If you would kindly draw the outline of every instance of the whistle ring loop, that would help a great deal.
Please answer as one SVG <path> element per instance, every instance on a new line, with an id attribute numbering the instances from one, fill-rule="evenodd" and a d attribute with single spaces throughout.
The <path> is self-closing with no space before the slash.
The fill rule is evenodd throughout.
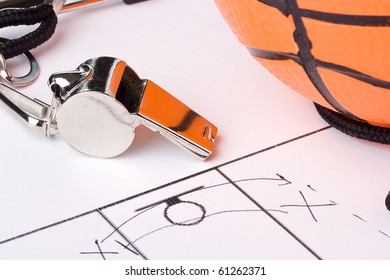
<path id="1" fill-rule="evenodd" d="M 39 74 L 39 66 L 35 58 L 31 53 L 27 51 L 22 54 L 28 60 L 30 67 L 28 68 L 30 68 L 29 72 L 25 75 L 20 77 L 16 77 L 11 74 L 7 69 L 6 65 L 6 61 L 3 55 L 1 53 L 0 56 L 0 76 L 6 81 L 10 84 L 17 87 L 24 86 L 31 84 L 37 78 Z M 6 42 L 10 40 L 4 38 L 0 38 L 0 44 L 1 44 Z"/>

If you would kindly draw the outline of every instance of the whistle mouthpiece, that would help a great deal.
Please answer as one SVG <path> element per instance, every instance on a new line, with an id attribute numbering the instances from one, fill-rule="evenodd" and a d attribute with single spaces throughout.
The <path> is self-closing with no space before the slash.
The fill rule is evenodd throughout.
<path id="1" fill-rule="evenodd" d="M 215 139 L 218 131 L 217 127 L 160 87 L 152 81 L 148 80 L 147 81 L 138 113 L 142 119 L 141 123 L 153 130 L 159 131 L 161 135 L 183 148 L 193 153 L 199 158 L 204 159 L 208 157 L 213 152 L 215 145 Z"/>
<path id="2" fill-rule="evenodd" d="M 53 91 L 56 102 L 56 122 L 60 133 L 68 143 L 77 150 L 88 155 L 101 158 L 112 157 L 118 155 L 128 148 L 133 140 L 137 125 L 143 125 L 160 134 L 180 147 L 190 152 L 201 159 L 205 159 L 214 151 L 217 127 L 150 80 L 142 79 L 122 60 L 110 57 L 98 57 L 82 63 L 76 70 L 54 73 L 49 79 L 49 86 Z"/>
<path id="3" fill-rule="evenodd" d="M 0 83 L 0 100 L 25 124 L 29 127 L 44 132 L 47 137 L 59 133 L 68 144 L 78 151 L 88 156 L 100 158 L 108 158 L 116 156 L 127 150 L 134 138 L 136 126 L 143 125 L 158 132 L 167 139 L 201 159 L 205 159 L 214 151 L 217 132 L 217 127 L 166 91 L 150 80 L 142 79 L 122 60 L 110 57 L 98 57 L 84 62 L 75 70 L 53 73 L 47 82 L 54 96 L 50 105 L 36 99 L 32 99 L 9 87 Z"/>

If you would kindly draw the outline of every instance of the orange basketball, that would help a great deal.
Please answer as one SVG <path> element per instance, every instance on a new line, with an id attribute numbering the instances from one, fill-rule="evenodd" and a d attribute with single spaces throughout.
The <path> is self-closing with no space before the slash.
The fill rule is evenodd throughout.
<path id="1" fill-rule="evenodd" d="M 340 114 L 355 122 L 372 125 L 389 131 L 390 123 L 390 1 L 386 0 L 241 0 L 214 0 L 222 14 L 241 43 L 248 48 L 250 54 L 273 74 L 293 89 L 320 105 Z"/>

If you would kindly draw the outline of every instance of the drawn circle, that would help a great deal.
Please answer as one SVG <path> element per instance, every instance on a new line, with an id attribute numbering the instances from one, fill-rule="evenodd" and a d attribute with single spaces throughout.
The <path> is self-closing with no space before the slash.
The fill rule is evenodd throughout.
<path id="1" fill-rule="evenodd" d="M 375 0 L 369 1 L 353 1 L 331 0 L 326 1 L 270 0 L 216 0 L 217 6 L 239 40 L 256 60 L 274 75 L 297 92 L 318 104 L 350 119 L 376 126 L 390 128 L 390 66 L 389 46 L 390 38 L 390 1 Z"/>
<path id="2" fill-rule="evenodd" d="M 164 210 L 164 216 L 170 223 L 174 225 L 185 226 L 192 226 L 198 224 L 204 220 L 206 214 L 206 210 L 204 206 L 195 202 L 189 201 L 180 201 L 174 204 L 169 204 Z"/>

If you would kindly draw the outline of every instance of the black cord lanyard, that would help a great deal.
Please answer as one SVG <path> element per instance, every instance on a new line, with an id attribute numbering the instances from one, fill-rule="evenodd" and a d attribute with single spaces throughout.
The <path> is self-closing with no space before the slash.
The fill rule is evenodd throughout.
<path id="1" fill-rule="evenodd" d="M 390 128 L 376 126 L 360 121 L 355 120 L 333 111 L 317 104 L 315 104 L 316 109 L 322 118 L 332 126 L 337 129 L 351 136 L 361 139 L 379 143 L 384 144 L 390 144 Z"/>
<path id="2" fill-rule="evenodd" d="M 40 23 L 39 27 L 35 30 L 17 39 L 8 40 L 0 44 L 0 54 L 6 59 L 8 59 L 17 56 L 37 47 L 47 41 L 54 33 L 57 23 L 57 17 L 52 5 L 43 4 L 35 7 L 20 9 L 5 9 L 0 11 L 0 28 L 22 25 L 32 25 Z"/>

